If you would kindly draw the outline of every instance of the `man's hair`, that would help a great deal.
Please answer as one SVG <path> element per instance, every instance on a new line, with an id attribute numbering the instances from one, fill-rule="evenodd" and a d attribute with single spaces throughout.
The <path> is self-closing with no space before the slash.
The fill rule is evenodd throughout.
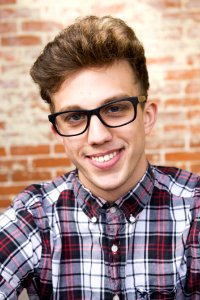
<path id="1" fill-rule="evenodd" d="M 129 62 L 140 85 L 141 91 L 146 97 L 149 86 L 148 72 L 146 65 L 146 60 L 143 47 L 133 31 L 125 22 L 120 19 L 109 16 L 100 17 L 92 16 L 88 16 L 83 18 L 79 18 L 72 24 L 58 34 L 53 41 L 48 43 L 41 54 L 37 59 L 31 69 L 30 73 L 35 83 L 39 85 L 41 97 L 50 105 L 51 111 L 54 111 L 54 104 L 52 103 L 51 96 L 53 93 L 57 92 L 62 84 L 71 74 L 84 68 L 95 67 L 100 67 L 110 65 L 119 60 L 125 60 Z"/>

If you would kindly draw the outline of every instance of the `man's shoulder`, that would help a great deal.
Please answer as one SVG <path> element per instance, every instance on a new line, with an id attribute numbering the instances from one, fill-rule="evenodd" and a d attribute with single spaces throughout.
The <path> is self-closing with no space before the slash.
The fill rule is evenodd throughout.
<path id="1" fill-rule="evenodd" d="M 29 186 L 16 196 L 11 205 L 1 216 L 0 227 L 9 226 L 13 226 L 12 224 L 18 221 L 22 224 L 22 223 L 27 224 L 27 219 L 29 224 L 33 221 L 32 226 L 34 227 L 33 223 L 37 225 L 41 230 L 47 230 L 52 226 L 53 222 L 55 207 L 59 198 L 63 192 L 66 200 L 69 194 L 69 199 L 72 199 L 73 189 L 73 182 L 76 177 L 75 171 L 72 171 L 64 175 L 60 176 L 53 180 L 48 182 L 39 183 L 33 184 Z"/>
<path id="2" fill-rule="evenodd" d="M 164 176 L 164 174 L 173 178 L 178 179 L 176 180 L 183 178 L 188 178 L 190 182 L 194 180 L 194 181 L 198 181 L 200 178 L 200 176 L 199 175 L 194 173 L 177 167 L 171 166 L 163 166 L 157 165 L 159 166 L 152 166 L 153 170 L 157 170 L 160 174 L 161 172 Z"/>
<path id="3" fill-rule="evenodd" d="M 13 202 L 14 206 L 18 207 L 22 206 L 27 208 L 27 209 L 31 208 L 38 207 L 41 205 L 47 209 L 48 206 L 52 206 L 56 202 L 60 195 L 63 191 L 69 191 L 73 190 L 73 186 L 72 181 L 75 175 L 75 171 L 72 171 L 58 177 L 51 181 L 32 184 L 28 186 L 20 193 L 16 196 Z"/>
<path id="4" fill-rule="evenodd" d="M 155 182 L 155 186 L 156 186 L 160 189 L 164 189 L 177 196 L 186 197 L 193 197 L 196 193 L 200 193 L 200 176 L 196 174 L 186 170 L 181 169 L 176 167 L 164 166 L 152 166 L 153 174 L 154 172 Z"/>

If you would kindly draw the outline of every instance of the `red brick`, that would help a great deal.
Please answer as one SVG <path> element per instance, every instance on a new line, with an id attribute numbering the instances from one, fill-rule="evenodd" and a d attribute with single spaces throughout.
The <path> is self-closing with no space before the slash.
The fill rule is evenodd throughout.
<path id="1" fill-rule="evenodd" d="M 181 124 L 168 124 L 170 125 L 165 125 L 164 127 L 164 131 L 166 132 L 170 132 L 170 131 L 174 132 L 183 131 L 187 130 L 187 125 Z"/>
<path id="2" fill-rule="evenodd" d="M 21 160 L 11 159 L 7 159 L 9 160 L 4 160 L 0 161 L 0 168 L 2 169 L 6 169 L 10 170 L 14 169 L 16 170 L 27 169 L 28 165 L 28 161 L 26 160 Z"/>
<path id="3" fill-rule="evenodd" d="M 147 58 L 147 64 L 166 64 L 173 63 L 174 61 L 174 57 L 168 56 L 166 57 L 151 57 Z"/>
<path id="4" fill-rule="evenodd" d="M 39 181 L 50 180 L 51 178 L 51 173 L 46 171 L 39 172 L 31 171 L 27 170 L 29 171 L 19 171 L 13 172 L 12 177 L 12 178 L 14 182 L 27 181 Z"/>
<path id="5" fill-rule="evenodd" d="M 191 107 L 196 105 L 199 106 L 199 98 L 191 98 L 187 97 L 189 98 L 175 99 L 168 99 L 165 101 L 165 105 L 168 106 L 180 106 L 180 107 L 184 106 L 188 107 L 187 106 Z"/>
<path id="6" fill-rule="evenodd" d="M 67 173 L 67 171 L 65 170 L 57 170 L 56 173 L 57 178 L 58 177 L 63 175 Z"/>
<path id="7" fill-rule="evenodd" d="M 163 9 L 164 11 L 171 8 L 180 8 L 181 6 L 181 0 L 158 0 L 160 1 L 156 0 L 149 0 L 147 1 L 148 5 L 150 5 L 156 7 L 156 9 L 160 9 L 161 10 Z"/>
<path id="8" fill-rule="evenodd" d="M 176 40 L 176 42 L 178 38 L 179 40 L 183 33 L 183 28 L 180 26 L 175 25 L 177 24 L 173 24 L 173 30 L 169 27 L 165 27 L 165 29 L 163 31 L 163 40 L 167 40 L 166 39 L 170 41 L 171 44 L 172 42 L 172 40 Z"/>
<path id="9" fill-rule="evenodd" d="M 112 14 L 121 13 L 123 10 L 125 6 L 125 4 L 123 3 L 116 4 L 112 4 L 108 5 L 109 4 L 103 4 L 99 1 L 95 3 L 97 3 L 98 4 L 94 4 L 92 8 L 93 8 L 93 13 L 96 14 L 105 14 L 105 10 L 106 12 L 106 14 Z"/>
<path id="10" fill-rule="evenodd" d="M 56 144 L 54 147 L 54 152 L 57 153 L 65 153 L 65 151 L 64 146 L 60 144 Z"/>
<path id="11" fill-rule="evenodd" d="M 180 92 L 181 87 L 181 83 L 180 82 L 168 81 L 169 82 L 165 82 L 164 86 L 162 86 L 162 90 L 159 91 L 160 94 L 169 95 L 174 94 L 172 95 L 177 94 L 181 93 Z M 152 97 L 153 98 L 154 98 L 153 94 Z"/>
<path id="12" fill-rule="evenodd" d="M 193 22 L 191 23 L 189 24 L 191 25 L 188 25 L 186 33 L 185 33 L 188 38 L 191 39 L 195 40 L 196 38 L 198 41 L 199 37 L 199 26 L 195 26 L 194 22 Z M 195 22 L 200 22 L 200 20 L 199 20 Z"/>
<path id="13" fill-rule="evenodd" d="M 59 166 L 65 167 L 70 166 L 71 163 L 70 162 L 67 158 L 46 158 L 41 159 L 34 159 L 32 163 L 34 165 L 32 166 L 37 168 L 41 167 L 61 167 Z"/>
<path id="14" fill-rule="evenodd" d="M 0 156 L 5 156 L 6 154 L 6 152 L 5 148 L 1 147 L 0 148 Z"/>
<path id="15" fill-rule="evenodd" d="M 22 35 L 20 36 L 6 37 L 2 37 L 2 46 L 32 46 L 41 44 L 41 38 L 37 36 L 29 35 Z"/>
<path id="16" fill-rule="evenodd" d="M 163 18 L 169 25 L 171 24 L 175 26 L 176 23 L 180 24 L 181 21 L 181 28 L 185 28 L 184 27 L 183 23 L 184 25 L 187 21 L 187 25 L 186 28 L 195 27 L 194 24 L 195 26 L 194 22 L 199 22 L 200 20 L 200 13 L 199 11 L 195 11 L 197 12 L 191 10 L 185 11 L 187 10 L 183 11 L 178 10 L 178 12 L 169 12 L 163 13 Z M 200 0 L 196 0 L 198 1 Z"/>
<path id="17" fill-rule="evenodd" d="M 196 79 L 200 77 L 200 70 L 198 69 L 194 69 L 192 70 L 173 70 L 175 71 L 171 70 L 166 72 L 166 74 L 165 79 L 170 80 L 187 80 Z"/>
<path id="18" fill-rule="evenodd" d="M 167 161 L 199 161 L 200 159 L 200 152 L 193 152 L 193 154 L 190 150 L 190 152 L 180 152 L 168 153 L 167 152 L 165 156 Z"/>
<path id="19" fill-rule="evenodd" d="M 10 23 L 6 22 L 4 23 L 0 23 L 0 33 L 5 33 L 16 32 L 16 23 Z"/>
<path id="20" fill-rule="evenodd" d="M 193 135 L 191 140 L 190 143 L 190 147 L 193 148 L 200 148 L 200 142 L 199 133 L 195 139 L 195 135 Z"/>
<path id="21" fill-rule="evenodd" d="M 173 162 L 168 161 L 170 162 L 166 161 L 165 164 L 167 166 L 173 166 L 184 170 L 188 170 L 189 171 L 188 165 L 185 163 L 185 164 L 182 162 L 177 161 L 172 163 Z"/>
<path id="22" fill-rule="evenodd" d="M 8 199 L 6 200 L 0 200 L 0 208 L 5 208 L 9 207 L 12 201 Z"/>
<path id="23" fill-rule="evenodd" d="M 8 178 L 7 174 L 1 174 L 0 172 L 0 182 L 5 182 L 9 179 Z"/>
<path id="24" fill-rule="evenodd" d="M 45 154 L 49 154 L 50 152 L 49 146 L 48 145 L 44 145 L 30 146 L 26 145 L 28 146 L 11 146 L 11 147 L 10 151 L 12 155 L 32 155 Z"/>
<path id="25" fill-rule="evenodd" d="M 12 84 L 12 87 L 16 87 L 15 88 L 20 86 L 20 80 L 17 79 L 21 78 L 19 77 L 26 74 L 24 72 L 28 71 L 27 67 L 26 67 L 18 61 L 16 56 L 16 60 L 12 62 L 12 64 L 11 65 L 7 64 L 3 66 L 2 67 L 2 72 L 6 75 L 12 73 L 18 74 L 20 76 L 14 80 L 13 76 L 12 79 L 13 80 L 9 82 Z M 17 99 L 19 96 L 20 91 L 15 89 L 13 92 L 8 90 L 8 97 L 11 96 L 15 95 Z M 11 136 L 15 136 L 16 137 L 19 133 L 13 131 L 11 134 Z M 9 51 L 12 48 L 14 51 L 14 53 L 16 49 L 13 48 L 15 47 L 10 47 Z M 6 86 L 7 86 L 7 82 L 5 81 L 2 83 Z M 19 46 L 22 48 L 23 48 L 23 46 Z M 22 92 L 21 95 L 23 94 Z"/>
<path id="26" fill-rule="evenodd" d="M 195 9 L 196 8 L 200 8 L 200 1 L 198 0 L 193 0 L 191 1 L 186 1 L 184 5 L 185 5 L 186 8 L 190 8 Z"/>
<path id="27" fill-rule="evenodd" d="M 198 12 L 190 12 L 190 18 L 194 20 L 196 22 L 200 22 L 200 11 L 196 11 Z M 199 0 L 198 1 L 199 3 Z"/>
<path id="28" fill-rule="evenodd" d="M 192 134 L 199 134 L 200 130 L 200 123 L 195 125 L 191 125 L 190 124 L 189 129 Z M 199 158 L 200 160 L 200 157 Z"/>
<path id="29" fill-rule="evenodd" d="M 183 119 L 187 118 L 186 117 L 186 113 L 180 110 L 169 111 L 163 110 L 165 111 L 159 111 L 158 117 L 161 122 L 162 120 L 162 124 L 164 124 L 169 123 L 169 124 L 173 123 L 173 124 L 178 121 L 182 123 Z"/>
<path id="30" fill-rule="evenodd" d="M 152 164 L 158 164 L 158 163 L 160 160 L 160 154 L 158 153 L 148 153 L 146 154 L 148 161 Z"/>
<path id="31" fill-rule="evenodd" d="M 193 164 L 195 165 L 191 165 L 190 170 L 191 168 L 191 171 L 195 173 L 200 175 L 200 164 Z"/>
<path id="32" fill-rule="evenodd" d="M 163 4 L 163 8 L 173 8 L 171 7 L 176 8 L 181 8 L 181 0 L 164 0 L 160 2 L 164 3 Z"/>
<path id="33" fill-rule="evenodd" d="M 9 53 L 6 51 L 7 52 L 0 51 L 0 59 L 5 61 L 6 63 L 10 62 L 8 63 L 15 61 L 16 59 L 14 55 L 12 54 L 14 53 Z"/>
<path id="34" fill-rule="evenodd" d="M 0 5 L 7 4 L 15 4 L 17 0 L 0 0 Z"/>
<path id="35" fill-rule="evenodd" d="M 200 82 L 192 82 L 194 83 L 190 83 L 186 85 L 185 91 L 187 94 L 194 93 L 199 93 L 200 95 Z M 200 61 L 200 56 L 199 59 Z"/>
<path id="36" fill-rule="evenodd" d="M 199 62 L 200 58 L 200 54 L 196 53 L 198 54 L 189 55 L 187 59 L 187 63 L 190 65 L 192 65 Z"/>
<path id="37" fill-rule="evenodd" d="M 174 139 L 168 138 L 169 139 L 164 138 L 160 138 L 162 137 L 156 139 L 156 137 L 154 138 L 152 138 L 152 134 L 146 141 L 146 145 L 147 149 L 155 150 L 162 149 L 167 150 L 165 149 L 170 149 L 183 148 L 185 144 L 183 140 L 176 138 L 178 139 Z"/>
<path id="38" fill-rule="evenodd" d="M 188 111 L 187 114 L 187 118 L 192 120 L 197 119 L 198 122 L 200 119 L 200 109 L 199 111 L 197 110 L 194 111 L 193 109 L 192 111 Z"/>
<path id="39" fill-rule="evenodd" d="M 36 10 L 32 7 L 29 9 L 28 7 L 16 6 L 13 8 L 1 8 L 0 11 L 0 19 L 2 20 L 11 19 L 12 21 L 17 19 L 20 18 L 29 18 L 34 17 L 38 14 L 38 10 Z"/>
<path id="40" fill-rule="evenodd" d="M 1 122 L 0 120 L 0 130 L 5 129 L 5 122 Z M 2 86 L 1 81 L 0 82 L 0 86 Z"/>
<path id="41" fill-rule="evenodd" d="M 10 185 L 6 186 L 0 186 L 0 195 L 16 195 L 23 190 L 26 186 L 27 185 L 19 185 L 15 186 L 13 185 Z"/>
<path id="42" fill-rule="evenodd" d="M 22 23 L 22 29 L 25 31 L 48 31 L 62 29 L 62 24 L 51 21 L 46 22 L 44 21 L 27 21 Z"/>

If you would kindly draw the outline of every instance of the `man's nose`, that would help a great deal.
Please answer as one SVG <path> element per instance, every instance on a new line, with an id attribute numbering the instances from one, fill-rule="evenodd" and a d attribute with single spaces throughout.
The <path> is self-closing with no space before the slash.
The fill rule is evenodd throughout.
<path id="1" fill-rule="evenodd" d="M 111 128 L 105 126 L 97 116 L 93 115 L 94 116 L 91 116 L 90 122 L 88 130 L 88 143 L 91 144 L 102 144 L 111 140 L 112 140 L 112 137 Z"/>

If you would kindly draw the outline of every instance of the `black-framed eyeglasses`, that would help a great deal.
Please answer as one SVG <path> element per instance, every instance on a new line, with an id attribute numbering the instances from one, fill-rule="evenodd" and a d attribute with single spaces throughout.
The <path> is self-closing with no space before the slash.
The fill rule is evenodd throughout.
<path id="1" fill-rule="evenodd" d="M 89 110 L 69 110 L 48 115 L 49 120 L 53 125 L 56 131 L 59 135 L 67 137 L 80 135 L 86 131 L 89 126 L 91 117 L 92 115 L 96 115 L 103 124 L 108 127 L 113 128 L 119 127 L 123 126 L 132 122 L 136 119 L 137 115 L 137 107 L 138 103 L 146 103 L 146 96 L 139 96 L 137 97 L 130 97 L 118 100 L 111 101 L 95 109 Z"/>

